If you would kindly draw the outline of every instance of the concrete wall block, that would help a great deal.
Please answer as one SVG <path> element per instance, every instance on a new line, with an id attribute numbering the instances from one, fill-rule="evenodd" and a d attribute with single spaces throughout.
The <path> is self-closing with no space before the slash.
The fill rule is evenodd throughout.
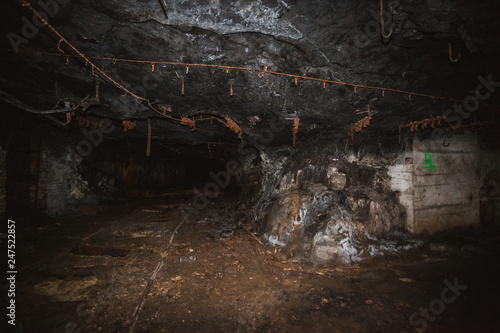
<path id="1" fill-rule="evenodd" d="M 423 140 L 421 141 L 417 138 L 414 139 L 413 146 L 413 151 L 433 153 L 431 152 L 440 152 L 457 153 L 464 152 L 477 153 L 476 139 L 475 134 L 463 134 L 459 135 L 455 135 L 445 141 L 450 144 L 447 148 L 442 145 L 442 141 L 435 142 L 431 140 Z"/>
<path id="2" fill-rule="evenodd" d="M 391 190 L 399 192 L 399 203 L 406 209 L 406 229 L 412 233 L 414 229 L 413 189 L 414 170 L 412 152 L 407 152 L 402 154 L 396 159 L 395 164 L 389 167 L 388 174 L 390 178 L 389 184 Z"/>
<path id="3" fill-rule="evenodd" d="M 479 201 L 474 200 L 466 207 L 463 205 L 453 205 L 431 208 L 427 208 L 419 210 L 415 210 L 415 233 L 427 233 L 431 234 L 440 231 L 457 227 L 465 227 L 479 224 Z"/>
<path id="4" fill-rule="evenodd" d="M 474 139 L 471 135 L 458 135 L 451 138 L 449 147 L 427 140 L 421 141 L 416 137 L 413 146 L 413 158 L 414 164 L 413 193 L 414 225 L 413 232 L 418 233 L 426 232 L 431 233 L 459 226 L 467 226 L 473 224 L 479 224 L 479 181 L 477 172 L 479 151 Z M 421 168 L 426 165 L 425 160 L 425 152 L 431 155 L 431 164 L 435 166 L 435 169 Z"/>
<path id="5" fill-rule="evenodd" d="M 411 232 L 418 233 L 426 232 L 431 233 L 459 226 L 467 226 L 473 224 L 479 224 L 480 201 L 479 194 L 480 182 L 478 168 L 479 152 L 474 135 L 457 135 L 450 139 L 450 145 L 446 147 L 439 143 L 428 140 L 421 141 L 417 138 L 414 139 L 412 152 L 403 154 L 389 167 L 390 185 L 391 189 L 400 193 L 398 202 L 405 207 L 407 214 L 406 229 Z M 426 165 L 425 160 L 425 152 L 431 155 L 431 164 L 435 166 L 435 169 L 421 168 Z"/>
<path id="6" fill-rule="evenodd" d="M 467 204 L 472 200 L 478 198 L 478 192 L 476 184 L 469 184 L 465 185 L 461 184 L 455 184 L 447 184 L 431 186 L 419 186 L 414 188 L 414 203 L 416 207 L 421 207 L 441 205 L 448 205 Z"/>

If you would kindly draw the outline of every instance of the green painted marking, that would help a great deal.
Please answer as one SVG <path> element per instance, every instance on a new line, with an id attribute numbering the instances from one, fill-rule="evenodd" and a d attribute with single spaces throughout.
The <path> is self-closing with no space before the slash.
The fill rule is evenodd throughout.
<path id="1" fill-rule="evenodd" d="M 426 166 L 422 166 L 422 168 L 426 168 L 432 170 L 436 167 L 435 166 L 431 164 L 431 155 L 429 153 L 425 152 L 424 155 L 425 153 L 425 162 Z"/>

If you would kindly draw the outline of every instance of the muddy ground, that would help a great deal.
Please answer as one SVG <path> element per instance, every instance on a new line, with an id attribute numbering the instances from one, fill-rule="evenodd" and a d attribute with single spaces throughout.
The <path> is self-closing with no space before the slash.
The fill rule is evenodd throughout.
<path id="1" fill-rule="evenodd" d="M 409 252 L 383 256 L 352 265 L 312 266 L 299 257 L 288 258 L 268 245 L 261 246 L 244 228 L 259 236 L 258 226 L 231 207 L 231 203 L 222 199 L 181 224 L 172 239 L 173 231 L 183 219 L 177 205 L 189 202 L 191 197 L 187 195 L 150 198 L 108 207 L 92 216 L 80 216 L 56 220 L 33 216 L 16 221 L 17 258 L 16 327 L 2 323 L 2 332 L 306 332 L 487 332 L 498 332 L 500 324 L 500 285 L 498 281 L 500 246 L 500 231 L 492 228 L 456 230 L 425 239 L 422 246 Z M 5 279 L 1 286 L 2 295 L 8 294 Z"/>

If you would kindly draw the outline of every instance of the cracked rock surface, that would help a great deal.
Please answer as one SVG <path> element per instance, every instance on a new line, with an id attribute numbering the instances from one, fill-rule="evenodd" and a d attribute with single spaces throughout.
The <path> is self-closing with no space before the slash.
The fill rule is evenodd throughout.
<path id="1" fill-rule="evenodd" d="M 371 109 L 376 125 L 358 140 L 393 140 L 399 123 L 441 114 L 441 107 L 451 107 L 451 102 L 441 101 L 438 106 L 432 99 L 388 92 L 383 99 L 379 90 L 361 89 L 330 83 L 323 89 L 321 82 L 301 80 L 302 76 L 410 91 L 461 99 L 477 86 L 477 76 L 498 73 L 499 28 L 496 16 L 500 1 L 484 1 L 394 0 L 384 2 L 386 29 L 393 29 L 390 39 L 380 39 L 379 4 L 360 1 L 302 1 L 284 0 L 232 1 L 209 0 L 185 1 L 148 1 L 117 0 L 97 1 L 85 0 L 58 5 L 49 21 L 68 41 L 88 56 L 141 60 L 146 63 L 129 63 L 95 58 L 95 64 L 125 87 L 156 105 L 170 105 L 174 116 L 213 115 L 223 117 L 228 114 L 240 125 L 247 136 L 258 136 L 246 119 L 257 115 L 264 121 L 275 118 L 288 127 L 287 116 L 297 114 L 301 117 L 300 140 L 331 132 L 333 137 L 344 139 L 349 124 L 362 119 L 353 112 Z M 80 99 L 94 94 L 96 81 L 100 82 L 100 104 L 87 110 L 91 114 L 119 119 L 143 119 L 156 116 L 146 104 L 129 95 L 125 97 L 116 87 L 93 76 L 91 68 L 79 59 L 70 57 L 66 64 L 65 55 L 76 55 L 63 43 L 58 51 L 59 38 L 46 28 L 36 28 L 39 32 L 15 44 L 7 38 L 2 38 L 1 90 L 36 109 L 51 109 L 60 97 Z M 15 34 L 22 37 L 24 16 L 30 21 L 33 14 L 14 1 L 5 1 L 0 5 L 6 19 L 2 23 L 3 35 Z M 261 79 L 255 71 L 227 70 L 213 67 L 190 67 L 157 64 L 152 72 L 153 61 L 244 67 L 257 71 L 266 70 L 293 75 L 288 77 L 265 74 Z M 222 131 L 200 124 L 199 129 L 205 135 L 228 140 L 235 139 L 230 131 Z M 157 133 L 162 137 L 173 137 L 188 142 L 198 141 L 189 130 L 176 133 Z M 453 57 L 461 56 L 457 64 L 448 59 L 448 41 L 452 44 Z M 289 141 L 282 132 L 271 144 L 279 145 Z M 32 52 L 59 53 L 61 57 L 37 55 Z M 185 76 L 185 95 L 181 94 L 181 76 Z M 42 13 L 45 7 L 33 2 L 34 8 Z M 137 136 L 144 136 L 144 128 L 138 127 Z M 230 95 L 230 80 L 233 80 L 234 95 Z M 487 116 L 477 112 L 478 119 Z"/>

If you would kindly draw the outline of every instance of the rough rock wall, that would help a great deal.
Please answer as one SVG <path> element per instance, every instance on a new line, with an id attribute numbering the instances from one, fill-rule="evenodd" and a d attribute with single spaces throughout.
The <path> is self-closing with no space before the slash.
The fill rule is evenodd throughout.
<path id="1" fill-rule="evenodd" d="M 368 256 L 382 253 L 382 248 L 396 250 L 396 244 L 388 245 L 378 241 L 378 237 L 384 237 L 404 228 L 406 219 L 405 210 L 398 202 L 396 193 L 388 188 L 387 160 L 380 158 L 376 146 L 350 155 L 322 147 L 310 151 L 286 149 L 267 149 L 262 152 L 263 175 L 261 195 L 255 209 L 256 216 L 262 223 L 266 239 L 275 246 L 283 248 L 290 256 L 299 255 L 316 263 L 331 261 L 354 262 Z"/>
<path id="2" fill-rule="evenodd" d="M 41 156 L 40 185 L 41 194 L 44 198 L 46 205 L 46 213 L 50 216 L 55 217 L 79 212 L 80 207 L 85 204 L 95 204 L 96 201 L 89 188 L 88 182 L 83 179 L 78 171 L 78 167 L 83 159 L 72 149 L 73 144 L 60 135 L 55 134 L 47 137 Z"/>

